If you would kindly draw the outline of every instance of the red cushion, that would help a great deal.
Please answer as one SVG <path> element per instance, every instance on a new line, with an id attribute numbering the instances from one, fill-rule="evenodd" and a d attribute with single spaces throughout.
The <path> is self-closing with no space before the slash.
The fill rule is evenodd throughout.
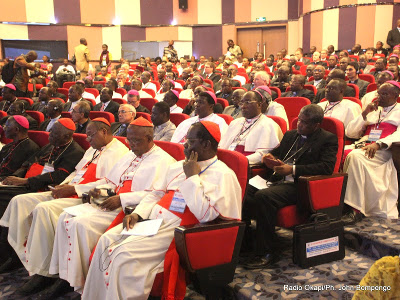
<path id="1" fill-rule="evenodd" d="M 309 182 L 309 188 L 311 203 L 314 210 L 318 210 L 327 208 L 332 207 L 339 206 L 343 182 L 344 177 L 335 177 L 322 180 L 315 180 Z"/>
<path id="2" fill-rule="evenodd" d="M 277 226 L 283 227 L 286 228 L 290 228 L 303 223 L 306 221 L 306 216 L 301 216 L 303 215 L 298 214 L 296 205 L 291 205 L 283 208 L 278 211 L 277 217 L 278 223 L 277 221 Z"/>
<path id="3" fill-rule="evenodd" d="M 210 231 L 192 233 L 186 235 L 186 242 L 189 259 L 193 269 L 201 269 L 231 262 L 237 235 L 238 227 L 231 227 L 228 228 Z"/>

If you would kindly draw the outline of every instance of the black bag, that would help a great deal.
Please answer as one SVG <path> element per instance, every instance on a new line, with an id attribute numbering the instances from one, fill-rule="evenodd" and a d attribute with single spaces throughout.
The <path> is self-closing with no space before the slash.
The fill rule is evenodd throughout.
<path id="1" fill-rule="evenodd" d="M 74 65 L 76 65 L 76 58 L 75 54 L 74 54 L 71 60 L 71 63 Z"/>
<path id="2" fill-rule="evenodd" d="M 319 213 L 312 216 L 313 220 L 311 223 L 296 226 L 294 230 L 293 241 L 293 262 L 303 268 L 307 268 L 313 266 L 337 260 L 343 259 L 345 255 L 344 240 L 344 226 L 342 220 L 335 220 L 331 221 L 327 215 Z"/>
<path id="3" fill-rule="evenodd" d="M 14 69 L 14 61 L 10 61 L 5 65 L 4 65 L 1 73 L 2 77 L 2 79 L 6 84 L 11 83 L 16 73 L 16 69 Z"/>

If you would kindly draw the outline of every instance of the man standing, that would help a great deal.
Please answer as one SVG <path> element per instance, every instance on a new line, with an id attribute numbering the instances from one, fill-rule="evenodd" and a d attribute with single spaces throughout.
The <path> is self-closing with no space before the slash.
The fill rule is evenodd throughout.
<path id="1" fill-rule="evenodd" d="M 232 39 L 229 39 L 227 42 L 228 46 L 227 50 L 231 55 L 232 56 L 236 57 L 240 54 L 243 55 L 243 51 L 241 50 L 240 46 L 236 45 L 235 44 Z"/>
<path id="2" fill-rule="evenodd" d="M 134 107 L 132 105 L 128 104 L 121 104 L 118 109 L 119 122 L 115 122 L 111 124 L 111 131 L 113 136 L 121 136 L 126 137 L 127 133 L 127 129 L 130 123 L 135 119 L 136 115 L 136 111 Z"/>
<path id="3" fill-rule="evenodd" d="M 172 59 L 174 61 L 178 59 L 178 56 L 177 51 L 178 50 L 174 49 L 174 41 L 172 40 L 170 40 L 167 47 L 164 48 L 163 56 L 164 56 L 171 60 Z"/>
<path id="4" fill-rule="evenodd" d="M 88 73 L 89 67 L 89 63 L 90 57 L 89 50 L 87 46 L 87 42 L 85 38 L 81 38 L 80 41 L 80 45 L 78 45 L 75 49 L 75 54 L 74 54 L 76 61 L 76 68 L 80 73 L 80 78 L 82 79 L 86 77 Z"/>
<path id="5" fill-rule="evenodd" d="M 170 141 L 177 127 L 170 121 L 170 108 L 168 104 L 163 101 L 161 102 L 156 102 L 152 109 L 151 119 L 154 126 L 154 135 L 153 139 L 161 141 Z"/>
<path id="6" fill-rule="evenodd" d="M 396 28 L 389 31 L 388 34 L 387 39 L 387 43 L 393 50 L 393 47 L 399 44 L 400 44 L 400 19 L 398 19 L 396 23 Z"/>
<path id="7" fill-rule="evenodd" d="M 274 170 L 274 176 L 268 180 L 275 183 L 268 188 L 257 191 L 253 188 L 248 195 L 243 212 L 243 219 L 249 222 L 252 219 L 256 219 L 257 224 L 256 231 L 256 258 L 252 261 L 248 261 L 244 266 L 250 269 L 263 268 L 271 265 L 279 260 L 282 247 L 275 230 L 278 210 L 289 205 L 298 204 L 298 191 L 297 184 L 299 176 L 308 175 L 327 175 L 332 174 L 335 165 L 338 146 L 338 141 L 335 135 L 319 128 L 324 116 L 322 107 L 312 104 L 304 107 L 300 110 L 297 129 L 286 132 L 279 146 L 263 157 L 262 162 L 269 168 Z"/>
<path id="8" fill-rule="evenodd" d="M 28 97 L 31 95 L 28 91 L 28 85 L 30 77 L 33 76 L 44 75 L 44 71 L 36 67 L 34 62 L 37 58 L 37 53 L 34 51 L 29 51 L 26 55 L 22 55 L 17 57 L 14 62 L 14 69 L 15 73 L 14 77 L 12 81 L 16 88 L 16 97 Z"/>

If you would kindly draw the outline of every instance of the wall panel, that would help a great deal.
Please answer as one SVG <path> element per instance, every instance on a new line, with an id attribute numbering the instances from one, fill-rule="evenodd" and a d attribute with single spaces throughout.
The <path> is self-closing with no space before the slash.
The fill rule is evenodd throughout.
<path id="1" fill-rule="evenodd" d="M 356 37 L 355 42 L 360 44 L 364 47 L 370 46 L 374 45 L 374 33 L 375 27 L 374 23 L 375 17 L 376 6 L 361 6 L 357 8 L 357 16 L 356 33 Z"/>
<path id="2" fill-rule="evenodd" d="M 91 60 L 96 60 L 99 58 L 102 51 L 102 42 L 103 38 L 102 33 L 102 27 L 76 26 L 67 26 L 68 42 L 68 48 L 69 58 L 71 59 L 74 53 L 74 48 L 80 44 L 80 38 L 86 38 L 88 45 Z"/>
<path id="3" fill-rule="evenodd" d="M 336 50 L 338 46 L 339 28 L 339 11 L 338 9 L 335 9 L 331 10 L 327 10 L 322 12 L 323 14 L 323 24 L 322 41 L 322 45 L 320 49 L 320 50 L 325 49 L 326 49 L 328 45 L 333 45 Z"/>
<path id="4" fill-rule="evenodd" d="M 222 24 L 222 0 L 200 0 L 202 1 L 198 1 L 198 6 L 197 4 L 198 12 L 198 24 Z"/>
<path id="5" fill-rule="evenodd" d="M 245 22 L 250 22 L 251 20 L 251 6 L 248 1 L 238 0 L 234 0 L 235 2 L 235 21 L 236 23 Z"/>
<path id="6" fill-rule="evenodd" d="M 223 51 L 222 46 L 218 41 L 220 41 L 222 37 L 222 26 L 206 26 L 202 27 L 193 27 L 193 54 L 197 59 L 201 55 L 205 55 L 206 57 L 211 56 L 215 58 L 220 56 Z M 212 47 L 209 45 L 213 45 Z"/>
<path id="7" fill-rule="evenodd" d="M 113 60 L 119 60 L 121 57 L 121 27 L 119 26 L 115 26 L 113 27 L 103 27 L 102 30 L 102 43 L 108 45 L 108 49 L 109 51 L 112 55 Z"/>
<path id="8" fill-rule="evenodd" d="M 120 22 L 120 24 L 129 25 L 139 25 L 141 24 L 140 5 L 140 0 L 115 0 L 115 21 Z"/>
<path id="9" fill-rule="evenodd" d="M 357 7 L 350 7 L 348 8 L 344 8 L 339 10 L 339 30 L 338 49 L 348 49 L 352 47 L 356 42 L 355 29 L 357 25 Z"/>
<path id="10" fill-rule="evenodd" d="M 0 24 L 0 37 L 3 39 L 10 39 L 23 40 L 27 40 L 29 39 L 28 30 L 28 26 L 26 25 L 18 25 Z"/>
<path id="11" fill-rule="evenodd" d="M 26 16 L 27 22 L 55 23 L 54 8 L 54 4 L 53 0 L 26 0 L 25 2 L 26 12 Z"/>
<path id="12" fill-rule="evenodd" d="M 188 9 L 186 10 L 179 9 L 179 0 L 173 0 L 173 18 L 175 21 L 177 25 L 184 24 L 197 24 L 198 20 L 198 12 L 197 8 L 198 4 L 198 0 L 188 0 Z"/>
<path id="13" fill-rule="evenodd" d="M 83 0 L 85 1 L 80 1 L 81 23 L 86 24 L 113 24 L 115 17 L 115 0 Z M 70 12 L 71 14 L 71 9 Z"/>
<path id="14" fill-rule="evenodd" d="M 393 7 L 394 6 L 388 5 L 378 5 L 380 6 L 376 6 L 375 23 L 374 34 L 374 42 L 371 46 L 375 45 L 377 41 L 382 41 L 385 45 L 388 32 L 388 31 L 392 29 Z M 386 44 L 387 48 L 389 45 Z"/>
<path id="15" fill-rule="evenodd" d="M 316 49 L 321 49 L 322 45 L 323 25 L 323 16 L 324 16 L 323 12 L 317 12 L 312 14 L 311 13 L 310 29 L 311 27 L 310 40 L 310 46 L 315 46 L 318 48 Z"/>
<path id="16" fill-rule="evenodd" d="M 174 26 L 170 26 L 166 27 L 152 27 L 146 28 L 146 40 L 149 41 L 163 41 L 174 40 L 178 40 L 179 35 L 178 34 L 178 27 Z"/>

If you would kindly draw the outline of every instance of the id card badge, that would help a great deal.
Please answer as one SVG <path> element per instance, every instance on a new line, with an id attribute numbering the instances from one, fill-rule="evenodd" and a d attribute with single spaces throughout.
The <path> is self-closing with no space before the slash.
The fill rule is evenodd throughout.
<path id="1" fill-rule="evenodd" d="M 125 174 L 124 177 L 124 181 L 131 180 L 133 180 L 134 174 L 135 173 L 130 172 L 132 173 Z"/>
<path id="2" fill-rule="evenodd" d="M 75 177 L 72 179 L 70 183 L 73 184 L 77 184 L 81 182 L 83 178 L 82 178 L 86 172 L 87 170 L 87 168 L 84 168 L 82 169 L 76 173 Z"/>
<path id="3" fill-rule="evenodd" d="M 382 130 L 374 129 L 372 130 L 371 130 L 368 137 L 368 141 L 375 142 L 380 139 L 381 133 L 382 135 Z"/>
<path id="4" fill-rule="evenodd" d="M 232 143 L 229 147 L 228 150 L 232 151 L 236 151 L 235 150 L 237 146 L 237 143 L 236 142 Z"/>
<path id="5" fill-rule="evenodd" d="M 183 213 L 185 209 L 186 205 L 186 203 L 183 196 L 181 192 L 177 191 L 175 191 L 171 204 L 169 208 L 170 211 L 174 211 L 176 212 Z"/>
<path id="6" fill-rule="evenodd" d="M 54 172 L 54 166 L 52 164 L 46 163 L 45 164 L 41 174 L 49 173 L 50 172 Z"/>

